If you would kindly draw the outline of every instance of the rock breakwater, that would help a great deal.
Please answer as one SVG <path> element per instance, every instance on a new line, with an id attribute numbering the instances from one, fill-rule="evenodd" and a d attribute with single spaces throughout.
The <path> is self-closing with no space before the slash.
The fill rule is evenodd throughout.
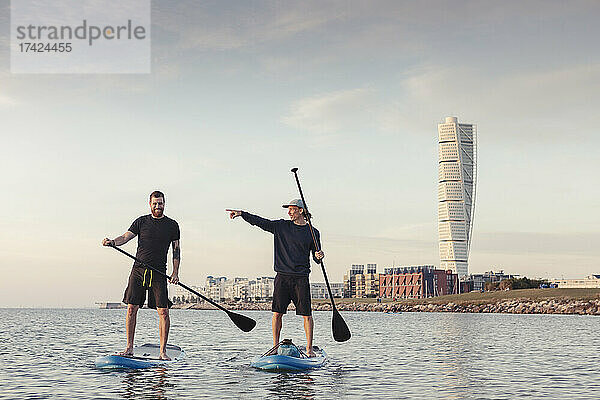
<path id="1" fill-rule="evenodd" d="M 339 310 L 354 311 L 397 312 L 444 312 L 467 313 L 499 313 L 522 314 L 567 314 L 590 315 L 600 315 L 600 300 L 577 301 L 567 300 L 547 300 L 539 301 L 517 300 L 510 300 L 484 304 L 472 303 L 429 303 L 411 304 L 401 303 L 375 304 L 361 304 L 353 303 L 339 306 Z M 320 305 L 316 310 L 327 310 L 331 308 L 330 305 Z"/>
<path id="2" fill-rule="evenodd" d="M 336 303 L 336 307 L 341 311 L 385 312 L 389 313 L 408 312 L 443 312 L 466 313 L 500 313 L 523 314 L 567 314 L 590 315 L 600 315 L 600 299 L 580 300 L 561 298 L 543 300 L 521 299 L 502 300 L 493 302 L 455 302 L 442 303 L 422 301 L 416 302 L 405 301 L 383 303 L 345 302 Z M 256 310 L 271 311 L 271 303 L 254 303 L 232 302 L 222 304 L 227 308 L 233 310 Z M 174 308 L 191 309 L 216 309 L 208 303 L 177 304 Z M 331 303 L 315 303 L 312 309 L 316 311 L 331 311 Z M 295 309 L 292 303 L 287 311 L 292 311 Z"/>

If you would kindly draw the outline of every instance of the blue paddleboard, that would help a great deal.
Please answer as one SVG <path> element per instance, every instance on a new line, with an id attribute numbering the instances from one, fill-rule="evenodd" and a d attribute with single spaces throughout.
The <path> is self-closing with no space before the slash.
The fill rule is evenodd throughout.
<path id="1" fill-rule="evenodd" d="M 158 366 L 166 366 L 176 362 L 184 358 L 185 353 L 179 346 L 171 345 L 167 345 L 167 354 L 171 359 L 171 361 L 161 360 L 159 358 L 160 349 L 159 345 L 153 344 L 144 344 L 144 345 L 134 347 L 133 356 L 122 356 L 114 354 L 96 358 L 95 365 L 98 368 L 140 369 Z"/>
<path id="2" fill-rule="evenodd" d="M 327 355 L 324 350 L 314 347 L 314 352 L 316 353 L 316 357 L 306 357 L 302 354 L 298 356 L 286 355 L 279 354 L 264 356 L 259 356 L 253 359 L 251 363 L 252 367 L 263 370 L 288 371 L 299 371 L 317 368 L 321 368 L 327 359 Z"/>

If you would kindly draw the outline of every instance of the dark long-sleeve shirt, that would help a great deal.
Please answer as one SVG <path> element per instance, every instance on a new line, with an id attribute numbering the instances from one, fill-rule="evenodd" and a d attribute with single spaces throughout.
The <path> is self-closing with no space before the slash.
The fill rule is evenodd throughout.
<path id="1" fill-rule="evenodd" d="M 274 270 L 279 273 L 290 275 L 310 275 L 310 252 L 313 251 L 313 256 L 315 262 L 319 262 L 314 256 L 316 250 L 308 224 L 302 225 L 298 225 L 289 220 L 269 220 L 243 211 L 241 215 L 243 219 L 249 223 L 273 234 L 274 236 Z M 320 235 L 318 230 L 314 229 L 315 236 L 320 250 Z"/>

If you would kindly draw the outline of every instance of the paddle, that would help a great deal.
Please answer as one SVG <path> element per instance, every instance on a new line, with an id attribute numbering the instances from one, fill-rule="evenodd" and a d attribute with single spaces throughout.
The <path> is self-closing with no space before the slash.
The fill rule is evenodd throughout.
<path id="1" fill-rule="evenodd" d="M 334 339 L 338 342 L 343 342 L 349 340 L 351 336 L 351 333 L 346 323 L 337 309 L 334 300 L 324 265 L 323 260 L 320 260 L 320 264 L 327 288 L 333 311 L 332 322 L 332 330 Z M 304 204 L 304 213 L 308 223 L 315 247 L 316 251 L 321 251 L 317 241 L 311 221 L 311 216 L 308 210 L 307 204 L 304 198 L 297 172 L 299 168 L 292 168 L 291 171 L 294 175 L 302 201 Z"/>
<path id="2" fill-rule="evenodd" d="M 226 312 L 229 317 L 236 326 L 245 332 L 251 331 L 256 326 L 256 321 L 243 315 L 235 313 L 226 309 L 212 300 L 199 293 L 181 282 L 178 282 L 177 284 L 203 299 L 223 311 Z M 171 278 L 167 274 L 149 265 L 123 250 L 113 245 L 109 246 L 134 260 L 140 263 L 144 266 L 161 275 L 166 277 L 167 279 Z"/>

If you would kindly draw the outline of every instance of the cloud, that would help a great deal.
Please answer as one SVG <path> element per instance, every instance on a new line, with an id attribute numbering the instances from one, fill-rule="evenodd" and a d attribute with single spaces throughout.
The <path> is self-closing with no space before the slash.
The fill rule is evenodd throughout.
<path id="1" fill-rule="evenodd" d="M 476 123 L 494 137 L 516 142 L 525 141 L 558 141 L 571 136 L 583 140 L 596 138 L 595 130 L 600 123 L 600 116 L 595 109 L 600 102 L 600 64 L 590 64 L 490 76 L 472 68 L 462 67 L 427 66 L 405 72 L 398 80 L 397 88 L 392 85 L 388 88 L 356 88 L 319 94 L 294 101 L 281 121 L 290 127 L 322 138 L 335 137 L 356 133 L 379 134 L 403 132 L 417 135 L 434 132 L 436 123 L 449 115 L 457 115 L 461 121 Z"/>
<path id="2" fill-rule="evenodd" d="M 176 41 L 179 49 L 222 50 L 240 49 L 247 46 L 281 41 L 303 32 L 313 31 L 340 17 L 341 13 L 336 4 L 319 5 L 306 3 L 288 3 L 282 6 L 277 3 L 267 3 L 262 8 L 258 6 L 248 7 L 248 3 L 242 3 L 238 5 L 229 4 L 226 8 L 209 4 L 199 5 L 195 2 L 180 2 L 175 5 L 170 5 L 166 8 L 160 8 L 154 12 L 153 23 L 161 29 L 178 34 Z"/>
<path id="3" fill-rule="evenodd" d="M 282 118 L 282 122 L 298 130 L 320 135 L 343 135 L 372 128 L 377 114 L 377 100 L 372 89 L 359 88 L 322 94 L 301 99 L 291 104 L 288 114 Z"/>
<path id="4" fill-rule="evenodd" d="M 210 49 L 214 50 L 235 49 L 263 43 L 277 43 L 302 34 L 321 33 L 325 32 L 338 43 L 362 48 L 384 42 L 386 47 L 417 46 L 432 33 L 444 32 L 445 37 L 472 31 L 495 32 L 502 21 L 510 21 L 513 27 L 532 27 L 532 16 L 536 23 L 554 23 L 557 18 L 585 16 L 599 9 L 594 2 L 579 2 L 577 7 L 567 6 L 560 2 L 532 1 L 525 4 L 514 2 L 493 4 L 462 1 L 429 3 L 388 1 L 384 0 L 368 2 L 342 0 L 325 2 L 314 0 L 299 2 L 243 2 L 235 3 L 182 1 L 165 3 L 155 2 L 153 6 L 153 24 L 162 29 L 178 34 L 179 45 L 184 48 Z"/>
<path id="5" fill-rule="evenodd" d="M 432 241 L 388 238 L 380 237 L 356 236 L 331 233 L 327 235 L 328 256 L 330 260 L 329 269 L 336 268 L 340 276 L 348 269 L 351 264 L 357 263 L 376 262 L 380 273 L 384 268 L 394 265 L 410 265 L 439 264 L 437 244 Z"/>
<path id="6" fill-rule="evenodd" d="M 18 103 L 14 98 L 3 95 L 0 94 L 0 107 L 7 107 L 17 105 Z"/>
<path id="7" fill-rule="evenodd" d="M 427 66 L 407 73 L 401 84 L 401 89 L 394 101 L 398 106 L 386 113 L 386 124 L 390 126 L 402 126 L 408 131 L 418 132 L 432 129 L 432 117 L 437 116 L 441 120 L 444 116 L 455 115 L 462 121 L 475 123 L 512 140 L 561 140 L 567 135 L 576 133 L 579 138 L 594 138 L 596 128 L 600 122 L 595 105 L 600 103 L 600 64 L 573 66 L 534 71 L 526 71 L 497 76 L 487 75 L 474 68 L 460 67 Z"/>
<path id="8" fill-rule="evenodd" d="M 531 255 L 535 254 L 549 256 L 549 255 L 572 256 L 600 256 L 597 244 L 600 239 L 600 234 L 596 233 L 556 233 L 512 232 L 484 232 L 480 233 L 474 232 L 473 251 L 489 253 Z"/>
<path id="9" fill-rule="evenodd" d="M 494 115 L 505 115 L 525 117 L 544 117 L 567 112 L 571 113 L 590 101 L 599 98 L 597 82 L 600 78 L 600 65 L 576 65 L 566 68 L 523 72 L 502 76 L 485 76 L 478 71 L 467 68 L 458 68 L 454 69 L 436 68 L 408 78 L 405 83 L 410 94 L 422 103 L 430 102 L 435 105 L 442 103 L 454 104 L 462 108 L 469 108 L 479 112 L 486 110 L 494 110 Z"/>

